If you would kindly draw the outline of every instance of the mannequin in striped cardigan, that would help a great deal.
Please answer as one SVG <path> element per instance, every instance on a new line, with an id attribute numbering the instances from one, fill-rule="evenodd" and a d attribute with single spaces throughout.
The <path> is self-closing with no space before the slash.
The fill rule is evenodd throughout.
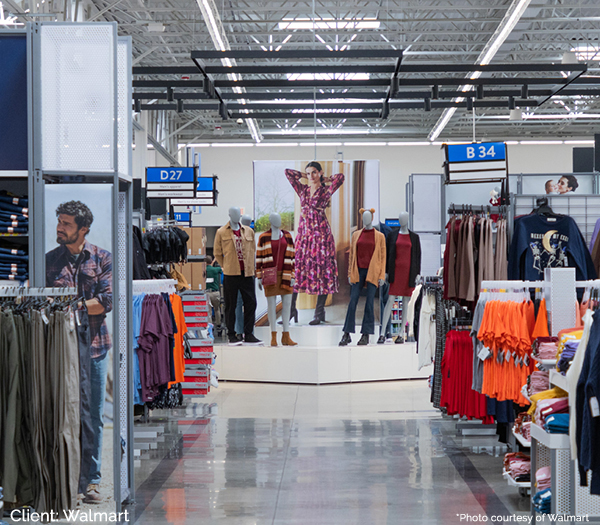
<path id="1" fill-rule="evenodd" d="M 271 229 L 261 234 L 258 241 L 256 256 L 256 275 L 259 280 L 259 288 L 263 290 L 262 278 L 264 269 L 274 267 L 278 269 L 277 283 L 270 286 L 263 286 L 268 304 L 268 317 L 272 335 L 271 346 L 277 346 L 276 301 L 278 294 L 282 299 L 282 319 L 283 323 L 282 346 L 293 346 L 297 344 L 290 338 L 289 327 L 294 281 L 294 259 L 295 251 L 293 238 L 289 232 L 281 229 L 282 221 L 281 216 L 277 213 L 272 213 L 269 217 Z"/>

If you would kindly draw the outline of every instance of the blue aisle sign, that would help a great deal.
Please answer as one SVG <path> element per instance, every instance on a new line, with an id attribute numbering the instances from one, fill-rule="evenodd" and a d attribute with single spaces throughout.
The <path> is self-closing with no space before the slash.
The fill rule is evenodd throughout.
<path id="1" fill-rule="evenodd" d="M 192 198 L 196 196 L 195 185 L 196 187 L 196 172 L 194 167 L 150 167 L 146 169 L 146 194 L 148 198 L 160 198 L 164 199 L 171 198 Z"/>
<path id="2" fill-rule="evenodd" d="M 454 144 L 445 145 L 446 159 L 444 166 L 446 174 L 446 183 L 498 182 L 508 178 L 507 149 L 504 142 L 490 142 L 488 143 Z"/>
<path id="3" fill-rule="evenodd" d="M 174 214 L 176 222 L 190 222 L 191 218 L 190 216 L 191 216 L 190 212 L 183 212 L 181 213 L 176 213 Z"/>
<path id="4" fill-rule="evenodd" d="M 0 128 L 0 171 L 28 171 L 28 107 L 27 60 L 27 42 L 25 34 L 0 34 L 0 108 L 3 113 L 2 124 Z"/>
<path id="5" fill-rule="evenodd" d="M 447 152 L 448 162 L 467 162 L 490 161 L 506 160 L 506 147 L 504 143 L 500 142 L 494 142 L 492 143 L 482 143 L 447 145 Z"/>

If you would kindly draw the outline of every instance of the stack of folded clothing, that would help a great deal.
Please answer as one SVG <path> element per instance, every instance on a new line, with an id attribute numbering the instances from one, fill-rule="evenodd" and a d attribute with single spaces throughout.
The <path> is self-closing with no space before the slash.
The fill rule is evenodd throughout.
<path id="1" fill-rule="evenodd" d="M 522 453 L 518 452 L 519 453 L 510 453 L 505 455 L 504 464 L 505 471 L 517 482 L 527 482 L 531 481 L 531 468 L 530 457 Z"/>
<path id="2" fill-rule="evenodd" d="M 28 198 L 16 197 L 5 194 L 0 194 L 0 233 L 28 233 L 28 217 L 29 213 L 28 206 Z"/>
<path id="3" fill-rule="evenodd" d="M 539 491 L 544 490 L 550 488 L 551 484 L 551 468 L 547 466 L 541 468 L 537 470 L 536 475 L 536 484 Z"/>
<path id="4" fill-rule="evenodd" d="M 568 397 L 568 393 L 557 387 L 553 388 L 531 396 L 531 405 L 528 410 L 528 413 L 533 416 L 533 421 L 540 424 L 541 419 L 540 410 L 552 404 L 555 400 Z"/>
<path id="5" fill-rule="evenodd" d="M 557 369 L 564 375 L 569 368 L 572 361 L 579 345 L 580 341 L 576 340 L 572 340 L 567 342 L 566 342 L 563 349 L 557 364 Z"/>
<path id="6" fill-rule="evenodd" d="M 559 398 L 543 399 L 537 402 L 534 418 L 535 422 L 542 426 L 543 426 L 546 417 L 553 414 L 560 413 L 568 413 L 569 409 L 568 401 L 568 397 L 563 397 Z"/>
<path id="7" fill-rule="evenodd" d="M 9 280 L 26 281 L 28 278 L 28 257 L 24 251 L 16 249 L 4 248 L 0 248 L 0 280 Z"/>
<path id="8" fill-rule="evenodd" d="M 550 487 L 540 491 L 535 494 L 532 499 L 536 512 L 545 514 L 549 514 L 551 511 L 551 491 Z"/>
<path id="9" fill-rule="evenodd" d="M 535 370 L 529 377 L 529 381 L 528 390 L 529 396 L 536 394 L 543 391 L 547 390 L 549 386 L 549 372 L 545 370 Z"/>
<path id="10" fill-rule="evenodd" d="M 533 351 L 534 355 L 540 360 L 556 359 L 558 348 L 558 337 L 540 337 L 535 340 Z"/>
<path id="11" fill-rule="evenodd" d="M 569 430 L 569 413 L 556 413 L 546 417 L 544 425 L 545 430 L 549 433 L 555 433 L 568 434 Z"/>
<path id="12" fill-rule="evenodd" d="M 516 417 L 513 429 L 515 433 L 523 436 L 526 441 L 530 441 L 530 432 L 531 416 L 526 412 L 522 412 Z"/>

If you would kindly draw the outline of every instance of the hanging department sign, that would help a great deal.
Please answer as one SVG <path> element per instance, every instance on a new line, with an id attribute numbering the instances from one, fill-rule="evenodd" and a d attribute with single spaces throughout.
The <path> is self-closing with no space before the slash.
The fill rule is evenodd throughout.
<path id="1" fill-rule="evenodd" d="M 146 169 L 146 194 L 147 198 L 165 199 L 178 198 L 185 198 L 187 199 L 196 197 L 196 168 L 192 167 L 174 167 L 168 168 L 150 167 Z"/>
<path id="2" fill-rule="evenodd" d="M 447 184 L 482 182 L 495 182 L 504 180 L 508 177 L 507 149 L 504 142 L 491 142 L 489 143 L 454 144 L 444 146 L 446 153 L 446 160 L 444 165 Z"/>

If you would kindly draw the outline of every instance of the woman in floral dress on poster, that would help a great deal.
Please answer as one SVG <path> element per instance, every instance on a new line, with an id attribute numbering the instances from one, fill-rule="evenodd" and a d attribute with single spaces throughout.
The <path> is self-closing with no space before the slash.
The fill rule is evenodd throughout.
<path id="1" fill-rule="evenodd" d="M 306 293 L 310 295 L 318 295 L 314 318 L 309 324 L 316 325 L 325 320 L 325 303 L 328 295 L 338 292 L 338 276 L 335 243 L 326 215 L 326 211 L 332 196 L 341 186 L 345 179 L 344 174 L 340 173 L 333 176 L 329 187 L 324 184 L 324 174 L 320 163 L 314 161 L 307 164 L 305 174 L 296 170 L 286 169 L 285 174 L 300 199 L 301 213 L 296 240 L 294 299 L 292 309 L 292 316 L 298 317 L 295 305 L 295 300 L 298 292 Z M 309 184 L 303 184 L 300 179 L 306 175 Z"/>

